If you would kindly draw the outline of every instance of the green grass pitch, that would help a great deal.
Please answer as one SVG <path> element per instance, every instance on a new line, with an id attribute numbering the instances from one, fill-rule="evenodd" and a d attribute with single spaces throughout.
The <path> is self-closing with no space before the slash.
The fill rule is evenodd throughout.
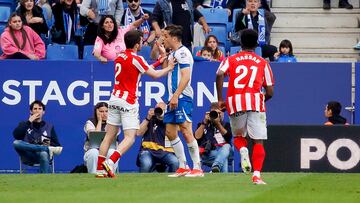
<path id="1" fill-rule="evenodd" d="M 60 203 L 96 203 L 133 203 L 137 202 L 174 203 L 188 203 L 215 202 L 219 203 L 226 202 L 234 202 L 263 203 L 267 202 L 282 203 L 306 203 L 310 202 L 319 203 L 360 203 L 360 174 L 330 173 L 263 173 L 262 177 L 269 184 L 265 185 L 253 185 L 250 180 L 252 176 L 239 173 L 219 174 L 207 174 L 202 178 L 168 178 L 166 174 L 154 174 L 122 173 L 117 175 L 117 179 L 96 179 L 92 174 L 52 174 L 48 175 L 32 174 L 17 175 L 19 174 L 0 175 L 0 203 L 16 203 L 20 202 L 29 203 L 53 202 Z"/>

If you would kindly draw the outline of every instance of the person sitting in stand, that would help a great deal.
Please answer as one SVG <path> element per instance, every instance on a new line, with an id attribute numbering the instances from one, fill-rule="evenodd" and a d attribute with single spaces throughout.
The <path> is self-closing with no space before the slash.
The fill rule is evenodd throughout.
<path id="1" fill-rule="evenodd" d="M 282 40 L 279 46 L 279 52 L 276 52 L 274 55 L 275 61 L 278 62 L 297 62 L 297 60 L 293 53 L 293 48 L 291 43 L 289 40 L 285 39 L 286 40 Z"/>
<path id="2" fill-rule="evenodd" d="M 214 61 L 220 61 L 220 62 L 225 59 L 225 57 L 224 53 L 220 50 L 218 45 L 219 43 L 217 37 L 214 35 L 208 35 L 204 43 L 204 47 L 209 47 L 211 51 L 212 59 Z M 195 56 L 199 56 L 202 54 L 199 52 L 195 54 L 197 55 Z"/>

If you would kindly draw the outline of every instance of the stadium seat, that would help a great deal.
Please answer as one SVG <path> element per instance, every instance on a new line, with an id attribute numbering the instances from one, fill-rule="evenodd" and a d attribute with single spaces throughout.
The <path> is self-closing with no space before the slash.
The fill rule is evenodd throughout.
<path id="1" fill-rule="evenodd" d="M 142 0 L 141 2 L 141 6 L 142 8 L 151 12 L 153 12 L 154 6 L 155 8 L 156 0 Z"/>
<path id="2" fill-rule="evenodd" d="M 19 155 L 19 173 L 21 174 L 25 172 L 26 172 L 29 167 L 38 167 L 41 165 L 39 164 L 30 164 L 25 162 L 27 161 L 24 161 Z M 52 173 L 55 173 L 55 163 L 54 158 L 49 161 L 50 168 Z"/>
<path id="3" fill-rule="evenodd" d="M 91 45 L 88 45 L 84 46 L 83 56 L 83 60 L 89 61 L 96 60 L 97 60 L 92 53 L 93 51 L 93 47 L 95 46 Z"/>
<path id="4" fill-rule="evenodd" d="M 0 5 L 0 24 L 5 25 L 6 25 L 9 17 L 11 13 L 11 8 L 7 6 L 4 6 Z"/>
<path id="5" fill-rule="evenodd" d="M 214 26 L 218 27 L 222 27 L 226 28 L 227 27 L 228 19 L 228 14 L 226 9 L 219 9 L 209 8 L 205 8 L 199 10 L 203 15 L 207 23 L 210 27 L 214 27 Z"/>
<path id="6" fill-rule="evenodd" d="M 239 46 L 234 46 L 230 47 L 230 55 L 233 55 L 237 53 L 241 50 L 241 47 Z"/>
<path id="7" fill-rule="evenodd" d="M 208 35 L 214 35 L 218 38 L 219 44 L 219 46 L 221 46 L 225 47 L 227 42 L 227 34 L 226 27 L 220 27 L 214 26 L 210 26 L 211 31 L 210 31 Z"/>
<path id="8" fill-rule="evenodd" d="M 257 55 L 262 56 L 262 48 L 261 47 L 257 47 L 255 50 L 255 52 Z"/>
<path id="9" fill-rule="evenodd" d="M 74 45 L 49 45 L 47 48 L 47 59 L 50 60 L 75 60 L 79 59 L 78 52 L 78 46 Z"/>
<path id="10" fill-rule="evenodd" d="M 236 19 L 237 14 L 243 9 L 235 9 L 233 10 L 232 23 L 232 28 L 234 32 Z"/>
<path id="11" fill-rule="evenodd" d="M 141 51 L 140 51 L 136 54 L 140 55 L 146 59 L 144 60 L 151 60 L 150 56 L 151 52 L 151 47 L 149 46 L 142 46 Z"/>

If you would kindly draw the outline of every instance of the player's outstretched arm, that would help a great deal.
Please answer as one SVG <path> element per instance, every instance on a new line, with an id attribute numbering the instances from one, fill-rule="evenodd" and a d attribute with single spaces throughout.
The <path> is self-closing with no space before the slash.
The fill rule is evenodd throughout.
<path id="1" fill-rule="evenodd" d="M 153 78 L 159 78 L 163 76 L 174 69 L 174 61 L 169 61 L 167 67 L 160 70 L 154 70 L 153 68 L 149 68 L 145 73 L 146 74 Z"/>
<path id="2" fill-rule="evenodd" d="M 272 98 L 272 97 L 274 93 L 274 86 L 266 86 L 265 89 L 266 90 L 265 97 L 265 101 L 267 101 Z"/>

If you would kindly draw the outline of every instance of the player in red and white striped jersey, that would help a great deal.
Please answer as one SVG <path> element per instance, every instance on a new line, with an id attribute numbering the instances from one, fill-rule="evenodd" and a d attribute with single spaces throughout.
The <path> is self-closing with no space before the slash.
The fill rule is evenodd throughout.
<path id="1" fill-rule="evenodd" d="M 161 60 L 152 65 L 148 65 L 144 58 L 135 54 L 141 49 L 143 33 L 137 30 L 127 31 L 124 37 L 125 43 L 127 49 L 119 54 L 115 61 L 115 82 L 112 94 L 109 103 L 109 109 L 107 123 L 107 131 L 105 137 L 100 146 L 98 160 L 97 173 L 97 177 L 115 177 L 114 172 L 112 167 L 125 152 L 131 147 L 135 140 L 136 133 L 139 128 L 139 107 L 137 95 L 139 81 L 142 74 L 146 74 L 154 78 L 158 78 L 165 75 L 174 68 L 174 61 L 169 61 L 168 66 L 160 70 L 153 70 L 154 66 L 159 66 L 164 59 Z M 119 126 L 122 126 L 124 133 L 124 138 L 117 147 L 117 150 L 106 161 L 106 155 L 109 147 L 115 138 L 119 130 Z"/>
<path id="2" fill-rule="evenodd" d="M 252 164 L 254 170 L 252 180 L 254 184 L 266 184 L 260 177 L 260 174 L 265 156 L 265 152 L 262 141 L 267 139 L 267 135 L 265 107 L 265 102 L 272 97 L 274 81 L 272 71 L 267 61 L 255 54 L 254 50 L 257 46 L 257 41 L 258 37 L 256 31 L 249 29 L 242 32 L 241 37 L 242 51 L 229 57 L 221 63 L 217 72 L 216 82 L 217 86 L 218 99 L 220 107 L 227 110 L 230 117 L 230 122 L 234 137 L 234 144 L 237 150 L 239 150 L 241 157 L 241 165 L 244 172 L 247 173 L 251 172 L 251 166 L 247 146 L 247 142 L 245 138 L 247 134 L 254 142 L 252 157 Z M 229 77 L 227 94 L 225 103 L 222 96 L 223 84 L 225 75 Z"/>

